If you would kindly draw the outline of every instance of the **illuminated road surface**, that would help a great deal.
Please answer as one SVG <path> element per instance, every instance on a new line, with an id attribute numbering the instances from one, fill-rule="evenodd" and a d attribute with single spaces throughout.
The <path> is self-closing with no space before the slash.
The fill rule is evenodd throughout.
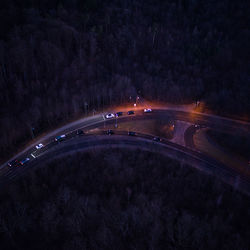
<path id="1" fill-rule="evenodd" d="M 99 127 L 105 128 L 106 124 L 115 124 L 116 118 L 106 120 L 104 115 L 96 115 L 96 116 L 85 118 L 69 124 L 43 137 L 39 142 L 45 144 L 44 148 L 37 150 L 33 149 L 38 142 L 31 145 L 13 158 L 23 159 L 28 156 L 31 160 L 27 167 L 12 168 L 6 167 L 7 163 L 3 164 L 0 168 L 1 182 L 3 183 L 23 173 L 25 169 L 43 163 L 45 158 L 50 160 L 51 152 L 56 148 L 60 148 L 57 142 L 53 141 L 55 137 L 61 134 L 66 134 L 66 140 L 59 145 L 65 145 L 81 140 L 81 146 L 85 143 L 87 136 L 77 137 L 75 132 L 78 128 L 84 130 Z M 195 131 L 194 126 L 191 126 L 184 134 L 185 143 L 186 147 L 167 141 L 163 143 L 152 142 L 152 138 L 146 138 L 146 135 L 141 135 L 144 140 L 149 140 L 152 145 L 150 149 L 152 151 L 164 145 L 166 151 L 166 144 L 168 144 L 168 153 L 171 147 L 172 152 L 169 156 L 172 157 L 178 155 L 178 159 L 185 159 L 184 154 L 189 155 L 189 164 L 208 172 L 215 174 L 233 186 L 236 182 L 238 187 L 247 192 L 249 191 L 248 179 L 248 175 L 239 177 L 240 173 L 234 170 L 229 170 L 229 173 L 225 174 L 226 167 L 222 164 L 205 155 L 195 151 L 192 140 L 192 136 Z M 250 123 L 248 123 L 216 116 L 205 115 L 200 113 L 166 109 L 162 110 L 156 110 L 154 109 L 152 113 L 146 114 L 140 109 L 136 111 L 136 114 L 131 116 L 125 115 L 118 118 L 119 123 L 129 121 L 132 119 L 139 119 L 160 118 L 166 116 L 178 121 L 184 121 L 189 123 L 212 128 L 218 130 L 231 132 L 236 129 L 245 132 L 250 132 Z M 95 136 L 95 142 L 92 141 L 90 145 L 83 147 L 86 148 L 93 146 L 98 147 L 98 145 L 102 145 L 100 140 Z M 115 145 L 128 145 L 128 140 L 122 139 L 120 138 L 119 144 L 117 139 L 111 139 L 116 141 Z M 141 142 L 138 143 L 139 135 L 132 139 L 136 141 L 136 147 L 142 148 Z M 77 146 L 71 147 L 70 152 L 78 150 Z M 196 159 L 196 164 L 192 164 L 193 162 L 190 158 L 191 156 Z M 206 162 L 207 166 L 204 166 L 204 162 Z M 114 138 L 118 136 L 111 136 Z M 58 151 L 56 154 L 60 155 Z"/>

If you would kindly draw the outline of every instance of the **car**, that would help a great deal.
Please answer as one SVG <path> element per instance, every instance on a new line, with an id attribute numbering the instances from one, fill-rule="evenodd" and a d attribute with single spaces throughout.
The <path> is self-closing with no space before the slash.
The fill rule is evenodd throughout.
<path id="1" fill-rule="evenodd" d="M 83 130 L 78 129 L 77 131 L 77 135 L 83 135 L 84 134 Z"/>
<path id="2" fill-rule="evenodd" d="M 133 110 L 131 110 L 126 113 L 129 115 L 131 115 L 135 113 Z"/>
<path id="3" fill-rule="evenodd" d="M 195 128 L 200 128 L 200 125 L 196 124 L 195 125 L 194 124 Z"/>
<path id="4" fill-rule="evenodd" d="M 129 131 L 128 134 L 130 136 L 135 136 L 137 134 L 135 132 L 131 131 Z"/>
<path id="5" fill-rule="evenodd" d="M 45 146 L 41 143 L 40 142 L 37 146 L 36 144 L 36 149 L 40 149 Z"/>
<path id="6" fill-rule="evenodd" d="M 106 119 L 114 118 L 116 116 L 112 113 L 107 114 L 106 117 L 105 115 Z"/>
<path id="7" fill-rule="evenodd" d="M 154 137 L 153 140 L 153 141 L 157 141 L 158 142 L 162 141 L 162 139 L 158 137 Z"/>
<path id="8" fill-rule="evenodd" d="M 15 167 L 19 165 L 20 165 L 20 161 L 19 161 L 16 159 L 8 163 L 8 166 L 11 167 Z"/>
<path id="9" fill-rule="evenodd" d="M 146 108 L 145 110 L 144 108 L 144 113 L 148 113 L 152 112 L 152 109 L 148 108 Z"/>
<path id="10" fill-rule="evenodd" d="M 107 132 L 105 132 L 109 135 L 113 135 L 114 133 L 114 131 L 112 130 L 107 130 Z"/>
<path id="11" fill-rule="evenodd" d="M 62 134 L 64 135 L 57 136 L 55 139 L 55 141 L 59 141 L 57 142 L 64 140 L 66 136 L 67 135 Z"/>
<path id="12" fill-rule="evenodd" d="M 20 164 L 23 165 L 29 162 L 31 160 L 28 158 L 23 159 L 25 160 L 20 161 Z"/>
<path id="13" fill-rule="evenodd" d="M 116 115 L 116 117 L 122 116 L 123 114 L 123 112 L 117 112 Z"/>

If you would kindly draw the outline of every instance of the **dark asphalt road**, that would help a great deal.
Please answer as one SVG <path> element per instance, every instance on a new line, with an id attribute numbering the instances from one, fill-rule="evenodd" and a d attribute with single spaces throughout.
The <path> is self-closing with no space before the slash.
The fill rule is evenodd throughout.
<path id="1" fill-rule="evenodd" d="M 80 122 L 76 122 L 60 129 L 55 133 L 47 136 L 44 138 L 46 139 L 39 141 L 45 145 L 44 149 L 36 150 L 32 147 L 19 156 L 18 159 L 22 159 L 27 157 L 31 158 L 31 162 L 28 165 L 21 168 L 17 168 L 11 169 L 5 165 L 1 166 L 0 173 L 1 177 L 0 182 L 4 183 L 14 177 L 23 173 L 26 168 L 30 168 L 33 164 L 37 165 L 43 162 L 41 157 L 50 159 L 51 153 L 55 148 L 61 148 L 60 145 L 66 145 L 66 144 L 79 139 L 75 132 L 78 129 L 88 130 L 95 127 L 104 128 L 109 124 L 115 124 L 115 119 L 106 120 L 100 115 L 98 116 L 89 118 Z M 235 121 L 229 119 L 199 114 L 173 110 L 153 110 L 153 112 L 145 114 L 143 111 L 137 111 L 136 114 L 131 116 L 125 115 L 118 118 L 118 123 L 129 121 L 145 119 L 159 119 L 165 116 L 171 117 L 171 119 L 185 121 L 225 132 L 233 133 L 236 129 L 244 133 L 249 133 L 250 129 L 250 124 L 245 122 Z M 216 169 L 221 169 L 225 170 L 225 166 L 223 166 L 219 163 L 205 155 L 195 151 L 194 148 L 192 136 L 196 129 L 193 125 L 185 132 L 185 141 L 187 147 L 183 147 L 174 143 L 164 140 L 164 143 L 156 143 L 152 144 L 152 136 L 144 135 L 137 135 L 144 139 L 148 139 L 154 147 L 164 146 L 168 145 L 171 149 L 183 154 L 188 154 L 207 162 L 211 165 L 214 166 L 212 172 Z M 66 133 L 66 138 L 65 142 L 59 143 L 54 141 L 55 136 Z M 102 145 L 102 140 L 96 138 L 89 147 L 92 146 Z M 235 182 L 235 176 L 239 175 L 238 173 L 232 170 L 228 170 L 231 174 L 233 182 Z M 128 140 L 123 139 L 119 144 L 116 140 L 115 145 L 128 145 Z M 241 177 L 242 184 L 244 179 L 247 184 L 249 174 L 247 171 L 244 176 Z M 81 140 L 81 144 L 84 148 L 84 140 L 88 141 L 88 135 L 83 135 Z M 39 157 L 34 159 L 29 155 L 32 154 Z M 59 151 L 56 155 L 61 155 Z M 137 147 L 142 145 L 139 143 Z M 129 138 L 130 147 L 131 141 Z M 137 136 L 135 140 L 139 139 Z M 182 159 L 181 155 L 178 156 Z M 204 168 L 204 170 L 208 168 Z"/>
<path id="2" fill-rule="evenodd" d="M 191 125 L 191 126 L 187 128 L 184 134 L 184 136 L 185 146 L 192 149 L 195 149 L 194 141 L 193 140 L 193 136 L 197 129 L 195 126 L 196 125 Z"/>
<path id="3" fill-rule="evenodd" d="M 187 164 L 191 165 L 200 170 L 212 174 L 221 179 L 225 182 L 233 186 L 237 186 L 238 189 L 250 195 L 250 180 L 244 177 L 240 177 L 236 171 L 227 168 L 226 166 L 207 156 L 192 150 L 165 140 L 159 143 L 153 141 L 151 136 L 139 134 L 135 137 L 126 135 L 126 132 L 121 132 L 122 135 L 91 135 L 79 136 L 60 143 L 51 148 L 51 150 L 43 152 L 35 159 L 23 167 L 15 168 L 14 170 L 8 169 L 0 178 L 0 185 L 8 184 L 11 180 L 12 181 L 26 173 L 28 169 L 29 169 L 43 165 L 47 162 L 60 157 L 77 152 L 80 152 L 85 150 L 103 148 L 122 147 L 139 148 L 143 150 L 147 150 L 153 152 L 157 152 Z"/>

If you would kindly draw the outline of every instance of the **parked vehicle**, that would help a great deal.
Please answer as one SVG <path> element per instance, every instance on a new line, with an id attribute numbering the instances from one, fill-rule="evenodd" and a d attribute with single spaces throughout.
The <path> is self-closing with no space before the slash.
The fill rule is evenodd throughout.
<path id="1" fill-rule="evenodd" d="M 135 112 L 132 110 L 130 110 L 130 112 L 129 110 L 127 114 L 129 115 L 133 115 Z"/>
<path id="2" fill-rule="evenodd" d="M 137 134 L 135 132 L 131 131 L 129 131 L 128 134 L 130 136 L 135 136 Z"/>
<path id="3" fill-rule="evenodd" d="M 59 141 L 57 142 L 64 140 L 66 137 L 66 135 L 62 134 L 64 135 L 57 136 L 55 139 L 55 141 Z"/>
<path id="4" fill-rule="evenodd" d="M 105 132 L 109 135 L 113 135 L 114 133 L 114 131 L 112 130 L 107 130 L 107 132 Z"/>
<path id="5" fill-rule="evenodd" d="M 112 113 L 110 113 L 105 116 L 107 119 L 114 118 L 116 116 Z"/>
<path id="6" fill-rule="evenodd" d="M 40 142 L 37 146 L 36 144 L 36 149 L 40 149 L 45 146 L 41 143 Z"/>
<path id="7" fill-rule="evenodd" d="M 22 165 L 26 164 L 31 160 L 28 158 L 23 159 L 25 160 L 20 161 L 21 166 Z"/>
<path id="8" fill-rule="evenodd" d="M 154 137 L 153 140 L 153 141 L 157 141 L 158 142 L 162 141 L 162 139 L 158 137 Z"/>
<path id="9" fill-rule="evenodd" d="M 20 161 L 19 161 L 16 159 L 8 163 L 8 166 L 11 167 L 16 167 L 20 165 Z"/>
<path id="10" fill-rule="evenodd" d="M 84 134 L 83 130 L 79 130 L 81 129 L 77 130 L 77 135 L 83 135 Z"/>
<path id="11" fill-rule="evenodd" d="M 152 111 L 152 109 L 148 108 L 146 109 L 144 109 L 144 113 L 151 113 Z"/>
<path id="12" fill-rule="evenodd" d="M 116 115 L 118 117 L 123 115 L 123 112 L 117 112 Z"/>

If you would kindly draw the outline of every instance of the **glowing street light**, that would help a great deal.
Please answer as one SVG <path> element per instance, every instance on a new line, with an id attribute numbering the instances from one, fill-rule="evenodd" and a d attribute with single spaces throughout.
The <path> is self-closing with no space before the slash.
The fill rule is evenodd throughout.
<path id="1" fill-rule="evenodd" d="M 136 107 L 136 103 L 134 103 L 134 107 Z"/>

